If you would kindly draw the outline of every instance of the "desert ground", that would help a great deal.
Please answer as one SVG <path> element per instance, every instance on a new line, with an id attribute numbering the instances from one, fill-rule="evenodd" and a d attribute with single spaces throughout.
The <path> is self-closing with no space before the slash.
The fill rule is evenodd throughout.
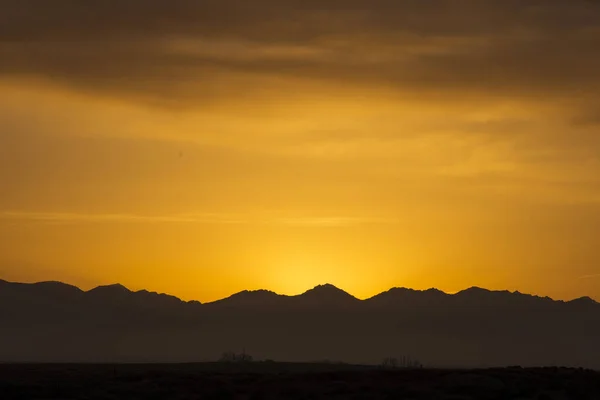
<path id="1" fill-rule="evenodd" d="M 481 399 L 532 399 L 541 400 L 564 399 L 600 399 L 600 373 L 592 370 L 559 368 L 524 369 L 519 367 L 475 370 L 397 369 L 329 364 L 291 364 L 268 362 L 257 362 L 246 365 L 219 363 L 165 365 L 60 365 L 6 364 L 0 366 L 0 396 L 3 400 L 20 399 L 259 399 L 431 399 L 454 400 Z"/>

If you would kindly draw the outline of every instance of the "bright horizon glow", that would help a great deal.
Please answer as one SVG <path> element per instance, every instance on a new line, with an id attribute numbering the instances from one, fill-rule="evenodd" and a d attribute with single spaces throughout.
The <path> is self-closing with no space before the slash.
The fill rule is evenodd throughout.
<path id="1" fill-rule="evenodd" d="M 542 182 L 547 174 L 559 179 L 572 179 L 564 166 L 546 171 L 522 161 L 510 149 L 515 144 L 476 142 L 457 131 L 405 137 L 396 145 L 383 136 L 381 144 L 360 135 L 355 142 L 342 139 L 320 144 L 319 137 L 290 145 L 272 143 L 260 151 L 240 136 L 230 143 L 206 144 L 160 138 L 152 133 L 148 119 L 176 119 L 173 111 L 143 107 L 144 127 L 136 127 L 138 117 L 126 108 L 96 108 L 109 102 L 66 95 L 54 98 L 51 91 L 12 91 L 8 85 L 12 124 L 29 124 L 27 136 L 2 136 L 11 152 L 4 160 L 17 163 L 25 180 L 17 181 L 19 174 L 3 177 L 14 196 L 5 197 L 0 215 L 0 229 L 4 242 L 0 276 L 20 280 L 43 279 L 72 281 L 87 287 L 102 282 L 117 282 L 137 288 L 149 288 L 200 301 L 221 298 L 236 290 L 266 287 L 290 294 L 324 282 L 336 282 L 362 298 L 394 286 L 451 290 L 472 286 L 501 289 L 511 288 L 566 299 L 586 295 L 597 296 L 598 278 L 578 279 L 596 272 L 591 264 L 556 271 L 556 277 L 542 271 L 570 261 L 568 247 L 579 248 L 586 242 L 565 244 L 559 227 L 570 223 L 574 211 L 595 206 L 595 195 L 573 183 L 573 190 L 559 192 L 550 184 L 521 185 L 516 178 Z M 447 150 L 475 152 L 471 158 L 440 158 Z M 104 135 L 98 126 L 130 126 L 127 131 Z M 29 109 L 28 104 L 49 104 L 52 116 Z M 564 242 L 547 257 L 543 248 L 556 241 Z M 542 238 L 545 223 L 557 227 L 555 234 Z M 522 226 L 522 214 L 535 219 L 534 225 Z M 177 121 L 185 135 L 187 111 Z M 487 181 L 486 175 L 504 176 L 500 182 Z M 519 264 L 528 259 L 534 264 L 523 270 Z M 65 121 L 56 132 L 51 120 Z M 73 115 L 62 115 L 73 107 L 82 108 Z M 312 124 L 331 124 L 314 116 Z M 409 163 L 394 172 L 398 160 Z M 209 197 L 196 181 L 210 188 Z M 479 187 L 462 186 L 470 180 Z M 202 284 L 209 278 L 218 284 Z M 540 274 L 537 282 L 530 275 Z"/>

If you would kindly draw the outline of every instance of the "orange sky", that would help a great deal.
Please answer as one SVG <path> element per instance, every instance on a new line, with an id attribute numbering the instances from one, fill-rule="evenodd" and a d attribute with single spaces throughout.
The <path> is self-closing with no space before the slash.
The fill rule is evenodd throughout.
<path id="1" fill-rule="evenodd" d="M 472 286 L 523 291 L 565 299 L 587 295 L 600 299 L 600 156 L 600 56 L 600 6 L 586 1 L 535 3 L 485 1 L 452 3 L 436 0 L 437 9 L 411 2 L 306 1 L 301 8 L 293 2 L 258 1 L 251 10 L 238 1 L 207 2 L 123 0 L 120 5 L 97 2 L 86 7 L 63 0 L 38 3 L 9 2 L 0 19 L 0 209 L 0 278 L 18 281 L 62 280 L 85 288 L 117 281 L 131 288 L 167 292 L 186 299 L 213 300 L 243 289 L 266 288 L 291 295 L 327 281 L 363 298 L 397 285 L 420 289 L 435 287 L 451 292 Z"/>

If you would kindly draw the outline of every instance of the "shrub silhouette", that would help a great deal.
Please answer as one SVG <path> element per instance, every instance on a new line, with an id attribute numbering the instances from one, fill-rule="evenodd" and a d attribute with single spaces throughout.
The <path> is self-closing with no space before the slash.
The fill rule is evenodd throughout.
<path id="1" fill-rule="evenodd" d="M 229 352 L 224 352 L 219 360 L 219 362 L 252 362 L 254 358 L 250 355 L 248 355 L 244 350 L 242 353 L 238 354 L 234 352 L 228 351 Z"/>
<path id="2" fill-rule="evenodd" d="M 391 357 L 386 357 L 382 362 L 381 366 L 384 368 L 388 368 L 393 369 L 398 368 L 398 362 L 397 358 Z"/>
<path id="3" fill-rule="evenodd" d="M 419 369 L 423 368 L 423 364 L 418 361 L 413 359 L 409 356 L 403 356 L 400 360 L 394 357 L 388 357 L 384 358 L 381 364 L 381 368 L 392 369 L 402 368 L 409 369 Z"/>

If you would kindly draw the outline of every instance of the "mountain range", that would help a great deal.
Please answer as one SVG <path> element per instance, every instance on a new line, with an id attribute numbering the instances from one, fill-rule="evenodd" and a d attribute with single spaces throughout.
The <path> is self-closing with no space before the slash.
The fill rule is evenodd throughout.
<path id="1" fill-rule="evenodd" d="M 57 282 L 26 284 L 0 281 L 0 362 L 192 362 L 217 360 L 224 351 L 246 351 L 257 359 L 271 359 L 285 361 L 310 361 L 327 360 L 369 364 L 379 363 L 383 358 L 409 356 L 431 367 L 485 367 L 515 365 L 528 366 L 571 366 L 600 368 L 600 304 L 588 297 L 566 302 L 509 291 L 492 291 L 474 287 L 451 295 L 434 289 L 422 291 L 396 287 L 366 300 L 360 300 L 333 285 L 320 285 L 298 296 L 283 296 L 267 290 L 244 291 L 212 303 L 186 302 L 172 296 L 145 291 L 133 292 L 121 285 L 101 286 L 87 292 L 73 286 Z"/>

